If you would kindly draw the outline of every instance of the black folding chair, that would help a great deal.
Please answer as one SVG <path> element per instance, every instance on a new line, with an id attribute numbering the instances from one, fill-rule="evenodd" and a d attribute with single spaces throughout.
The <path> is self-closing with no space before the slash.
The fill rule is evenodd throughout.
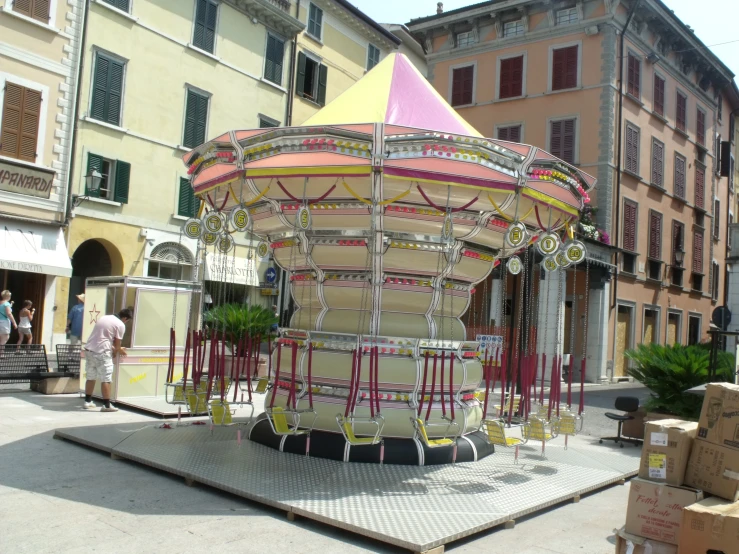
<path id="1" fill-rule="evenodd" d="M 624 440 L 637 446 L 643 442 L 638 439 L 622 438 L 622 431 L 623 423 L 627 421 L 634 420 L 634 416 L 629 414 L 636 412 L 639 408 L 639 401 L 638 397 L 620 396 L 615 399 L 615 409 L 627 413 L 623 414 L 619 414 L 607 412 L 605 416 L 610 419 L 618 422 L 618 429 L 617 436 L 613 437 L 602 437 L 599 441 L 600 445 L 605 440 L 612 440 L 622 448 Z"/>

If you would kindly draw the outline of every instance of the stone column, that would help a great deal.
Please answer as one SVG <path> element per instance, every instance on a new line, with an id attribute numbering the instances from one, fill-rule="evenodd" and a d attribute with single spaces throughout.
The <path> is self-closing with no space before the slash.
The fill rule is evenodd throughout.
<path id="1" fill-rule="evenodd" d="M 559 296 L 560 281 L 566 280 L 566 272 L 560 269 L 550 272 L 542 272 L 542 279 L 539 291 L 538 326 L 537 351 L 539 355 L 546 353 L 546 365 L 544 369 L 545 381 L 549 382 L 551 377 L 552 361 L 555 355 L 563 355 L 563 335 L 565 300 L 565 291 L 563 287 L 561 298 Z M 560 344 L 556 344 L 559 331 Z"/>

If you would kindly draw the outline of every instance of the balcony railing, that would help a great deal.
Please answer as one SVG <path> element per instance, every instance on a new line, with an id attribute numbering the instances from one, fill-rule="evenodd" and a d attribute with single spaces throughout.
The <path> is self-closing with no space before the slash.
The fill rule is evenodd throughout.
<path id="1" fill-rule="evenodd" d="M 266 1 L 288 13 L 290 13 L 290 8 L 291 4 L 290 0 L 268 0 Z"/>

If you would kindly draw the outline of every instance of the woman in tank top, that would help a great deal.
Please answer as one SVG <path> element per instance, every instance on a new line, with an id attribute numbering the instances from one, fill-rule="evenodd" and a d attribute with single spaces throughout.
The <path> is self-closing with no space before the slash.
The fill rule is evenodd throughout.
<path id="1" fill-rule="evenodd" d="M 20 320 L 18 327 L 19 338 L 17 343 L 19 347 L 23 344 L 24 340 L 30 345 L 33 339 L 32 332 L 32 323 L 35 311 L 32 307 L 32 302 L 29 300 L 25 300 L 22 308 L 20 312 Z"/>

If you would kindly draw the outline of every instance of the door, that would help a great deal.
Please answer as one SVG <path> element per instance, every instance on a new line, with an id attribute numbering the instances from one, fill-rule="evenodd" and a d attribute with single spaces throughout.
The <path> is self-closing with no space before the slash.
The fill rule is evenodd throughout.
<path id="1" fill-rule="evenodd" d="M 700 343 L 701 331 L 701 318 L 696 316 L 691 315 L 689 318 L 688 343 L 688 345 L 692 345 Z"/>
<path id="2" fill-rule="evenodd" d="M 656 342 L 657 324 L 657 311 L 653 310 L 644 310 L 644 329 L 643 344 L 650 344 Z"/>
<path id="3" fill-rule="evenodd" d="M 628 361 L 625 356 L 625 351 L 631 347 L 631 334 L 632 308 L 626 306 L 618 305 L 616 337 L 616 353 L 614 367 L 614 378 L 621 378 L 626 377 L 626 370 L 628 367 Z"/>
<path id="4" fill-rule="evenodd" d="M 666 344 L 671 346 L 675 344 L 680 342 L 678 334 L 679 334 L 678 327 L 679 329 L 679 315 L 674 313 L 669 313 L 668 316 L 667 327 Z"/>

